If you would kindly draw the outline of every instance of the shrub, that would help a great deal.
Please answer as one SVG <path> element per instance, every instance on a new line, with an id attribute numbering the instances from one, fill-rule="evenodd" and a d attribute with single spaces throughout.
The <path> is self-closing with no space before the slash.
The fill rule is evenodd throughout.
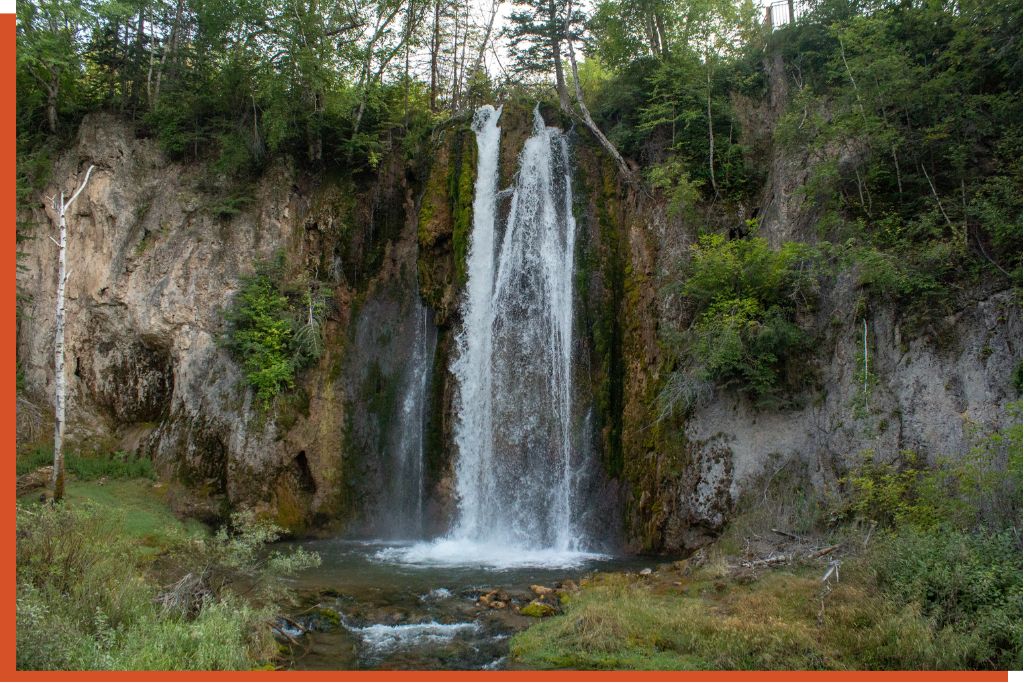
<path id="1" fill-rule="evenodd" d="M 1010 406 L 1008 426 L 984 435 L 974 434 L 975 446 L 962 458 L 942 458 L 932 467 L 908 450 L 891 462 L 880 462 L 870 453 L 845 479 L 847 490 L 844 514 L 877 521 L 883 528 L 879 542 L 866 559 L 878 587 L 897 604 L 915 604 L 937 634 L 941 633 L 963 667 L 1013 669 L 1022 666 L 1021 619 L 1021 544 L 1019 526 L 1021 511 L 1021 428 L 1018 403 Z"/>
<path id="2" fill-rule="evenodd" d="M 928 530 L 945 525 L 967 530 L 983 527 L 994 529 L 1013 528 L 1021 517 L 1022 433 L 1019 402 L 1008 406 L 1007 425 L 983 435 L 976 425 L 968 424 L 967 431 L 973 435 L 974 446 L 963 457 L 939 457 L 934 466 L 929 466 L 916 452 L 905 450 L 890 462 L 880 461 L 871 450 L 862 454 L 862 460 L 842 479 L 847 493 L 841 504 L 840 516 L 870 519 L 884 526 L 908 527 L 918 530 Z"/>
<path id="3" fill-rule="evenodd" d="M 294 387 L 295 368 L 292 350 L 294 343 L 294 332 L 291 322 L 287 319 L 288 302 L 267 275 L 258 275 L 245 282 L 229 315 L 229 319 L 234 326 L 230 334 L 228 347 L 241 359 L 247 382 L 256 390 L 257 398 L 265 404 L 282 391 Z"/>
<path id="4" fill-rule="evenodd" d="M 278 394 L 295 387 L 296 374 L 322 354 L 322 321 L 327 309 L 326 297 L 313 287 L 303 290 L 302 294 L 290 297 L 276 281 L 281 278 L 274 268 L 264 265 L 256 275 L 243 281 L 242 286 L 226 316 L 230 326 L 225 338 L 225 345 L 241 363 L 247 383 L 254 389 L 259 403 L 266 408 Z"/>
<path id="5" fill-rule="evenodd" d="M 147 576 L 140 549 L 126 540 L 122 520 L 99 507 L 58 505 L 18 509 L 17 558 L 17 666 L 22 669 L 252 669 L 277 653 L 269 624 L 277 609 L 274 600 L 280 590 L 234 591 L 227 581 L 198 592 L 201 597 L 190 610 L 167 609 L 169 589 L 162 590 Z M 196 585 L 183 580 L 191 576 L 209 577 L 211 573 L 244 572 L 251 586 L 280 585 L 280 576 L 318 561 L 318 557 L 303 552 L 297 555 L 264 554 L 265 544 L 277 538 L 277 529 L 248 515 L 236 516 L 233 533 L 224 530 L 212 538 L 183 543 L 174 554 L 173 568 L 185 574 L 171 586 Z"/>
<path id="6" fill-rule="evenodd" d="M 884 526 L 907 525 L 923 529 L 934 527 L 953 514 L 948 504 L 951 499 L 947 496 L 937 495 L 942 482 L 935 472 L 922 463 L 916 453 L 908 450 L 900 453 L 899 457 L 890 462 L 880 462 L 871 450 L 862 454 L 862 461 L 842 480 L 847 488 L 847 497 L 843 503 L 845 516 L 874 521 Z"/>
<path id="7" fill-rule="evenodd" d="M 280 582 L 280 578 L 320 563 L 320 557 L 298 548 L 286 553 L 267 550 L 267 546 L 282 537 L 283 529 L 249 511 L 240 511 L 232 515 L 230 525 L 223 526 L 210 538 L 179 547 L 172 554 L 169 562 L 177 568 L 176 574 L 184 575 L 196 567 L 202 567 L 202 572 L 196 576 L 204 588 L 219 598 L 230 594 L 230 587 L 241 582 L 245 585 L 246 595 L 257 602 L 273 604 L 284 598 L 286 592 Z"/>
<path id="8" fill-rule="evenodd" d="M 965 665 L 972 668 L 1019 669 L 1022 662 L 1021 625 L 1022 621 L 1021 550 L 1019 533 L 1015 530 L 967 532 L 947 527 L 924 530 L 906 527 L 884 537 L 869 559 L 880 589 L 900 604 L 917 604 L 936 630 L 953 633 Z"/>
<path id="9" fill-rule="evenodd" d="M 692 247 L 692 259 L 687 270 L 682 293 L 694 303 L 696 314 L 688 336 L 688 360 L 698 368 L 696 375 L 724 387 L 734 386 L 759 403 L 775 402 L 783 385 L 786 370 L 791 368 L 793 359 L 808 347 L 809 337 L 796 321 L 797 313 L 812 306 L 816 282 L 816 255 L 809 246 L 790 242 L 776 251 L 762 238 L 728 240 L 718 235 L 707 235 Z"/>

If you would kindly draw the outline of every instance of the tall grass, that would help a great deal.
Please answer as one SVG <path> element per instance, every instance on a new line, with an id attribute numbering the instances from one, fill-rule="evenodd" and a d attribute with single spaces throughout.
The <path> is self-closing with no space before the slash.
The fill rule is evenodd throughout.
<path id="1" fill-rule="evenodd" d="M 570 603 L 564 615 L 548 619 L 515 636 L 510 650 L 516 665 L 528 668 L 619 669 L 935 669 L 962 668 L 966 660 L 954 634 L 935 630 L 916 605 L 896 603 L 856 582 L 844 581 L 830 596 L 827 610 L 819 617 L 820 582 L 816 570 L 804 570 L 794 573 L 776 571 L 749 585 L 727 584 L 700 573 L 680 588 L 665 589 L 624 575 L 607 575 Z"/>
<path id="2" fill-rule="evenodd" d="M 17 577 L 17 665 L 19 669 L 75 670 L 88 669 L 144 670 L 149 669 L 252 669 L 270 660 L 278 652 L 269 625 L 276 612 L 275 593 L 263 589 L 256 598 L 234 591 L 227 575 L 245 574 L 251 586 L 307 564 L 314 558 L 264 557 L 258 548 L 275 537 L 270 527 L 245 518 L 230 534 L 226 530 L 206 539 L 182 538 L 166 567 L 175 576 L 196 575 L 196 593 L 187 595 L 189 610 L 172 608 L 179 602 L 160 598 L 168 593 L 147 570 L 150 565 L 134 538 L 124 533 L 124 521 L 104 508 L 86 503 L 66 504 L 18 508 Z M 221 580 L 214 586 L 206 578 L 217 571 Z"/>
<path id="3" fill-rule="evenodd" d="M 122 452 L 95 454 L 82 454 L 72 451 L 65 454 L 65 471 L 81 480 L 94 480 L 102 478 L 115 479 L 129 479 L 138 478 L 155 479 L 156 473 L 151 460 Z M 18 457 L 16 463 L 16 472 L 20 476 L 54 463 L 52 447 L 39 446 Z"/>

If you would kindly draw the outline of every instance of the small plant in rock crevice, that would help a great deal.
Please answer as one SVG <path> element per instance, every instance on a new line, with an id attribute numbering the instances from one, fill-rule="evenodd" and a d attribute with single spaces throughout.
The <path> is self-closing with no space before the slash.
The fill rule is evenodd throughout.
<path id="1" fill-rule="evenodd" d="M 279 394 L 295 388 L 297 374 L 320 358 L 323 351 L 323 324 L 328 308 L 328 299 L 318 283 L 303 287 L 283 287 L 280 266 L 262 264 L 256 274 L 243 280 L 241 288 L 225 315 L 229 328 L 224 337 L 224 345 L 243 368 L 246 382 L 253 390 L 260 406 L 266 409 Z"/>

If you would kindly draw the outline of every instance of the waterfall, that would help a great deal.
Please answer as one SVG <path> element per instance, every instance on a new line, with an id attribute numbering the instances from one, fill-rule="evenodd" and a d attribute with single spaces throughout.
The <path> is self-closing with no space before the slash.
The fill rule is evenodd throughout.
<path id="1" fill-rule="evenodd" d="M 384 500 L 379 513 L 378 527 L 385 536 L 393 538 L 423 538 L 424 480 L 424 438 L 427 414 L 427 397 L 436 341 L 436 333 L 430 317 L 430 312 L 417 295 L 408 323 L 414 327 L 412 334 L 413 348 L 403 379 L 401 401 L 397 408 L 397 428 L 391 440 L 389 475 Z"/>
<path id="2" fill-rule="evenodd" d="M 575 236 L 567 142 L 559 130 L 547 127 L 536 110 L 533 134 L 526 142 L 519 160 L 520 166 L 500 247 L 495 240 L 498 225 L 496 203 L 500 112 L 488 106 L 478 110 L 474 124 L 478 146 L 478 172 L 468 264 L 467 292 L 463 310 L 464 322 L 453 370 L 460 391 L 455 436 L 458 460 L 457 487 L 460 509 L 454 536 L 481 542 L 499 542 L 518 547 L 570 550 L 573 544 L 570 473 L 572 453 L 572 283 Z"/>
<path id="3" fill-rule="evenodd" d="M 473 123 L 478 149 L 478 164 L 468 256 L 466 292 L 462 304 L 463 328 L 457 337 L 451 369 L 457 383 L 455 438 L 458 517 L 447 538 L 400 552 L 405 561 L 489 564 L 493 566 L 571 564 L 595 556 L 581 551 L 584 544 L 574 523 L 580 513 L 574 487 L 577 471 L 586 465 L 574 444 L 573 335 L 573 285 L 576 226 L 572 211 L 572 186 L 568 139 L 559 129 L 546 126 L 539 110 L 535 110 L 532 134 L 523 145 L 506 220 L 500 220 L 498 178 L 501 109 L 485 106 L 477 110 Z"/>

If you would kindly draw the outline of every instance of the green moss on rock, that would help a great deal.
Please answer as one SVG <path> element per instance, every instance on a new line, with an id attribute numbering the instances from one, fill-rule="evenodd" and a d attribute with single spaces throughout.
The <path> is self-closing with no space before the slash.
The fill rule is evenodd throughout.
<path id="1" fill-rule="evenodd" d="M 539 618 L 553 616 L 556 612 L 556 608 L 547 603 L 538 600 L 534 600 L 520 609 L 520 614 L 530 617 Z"/>

